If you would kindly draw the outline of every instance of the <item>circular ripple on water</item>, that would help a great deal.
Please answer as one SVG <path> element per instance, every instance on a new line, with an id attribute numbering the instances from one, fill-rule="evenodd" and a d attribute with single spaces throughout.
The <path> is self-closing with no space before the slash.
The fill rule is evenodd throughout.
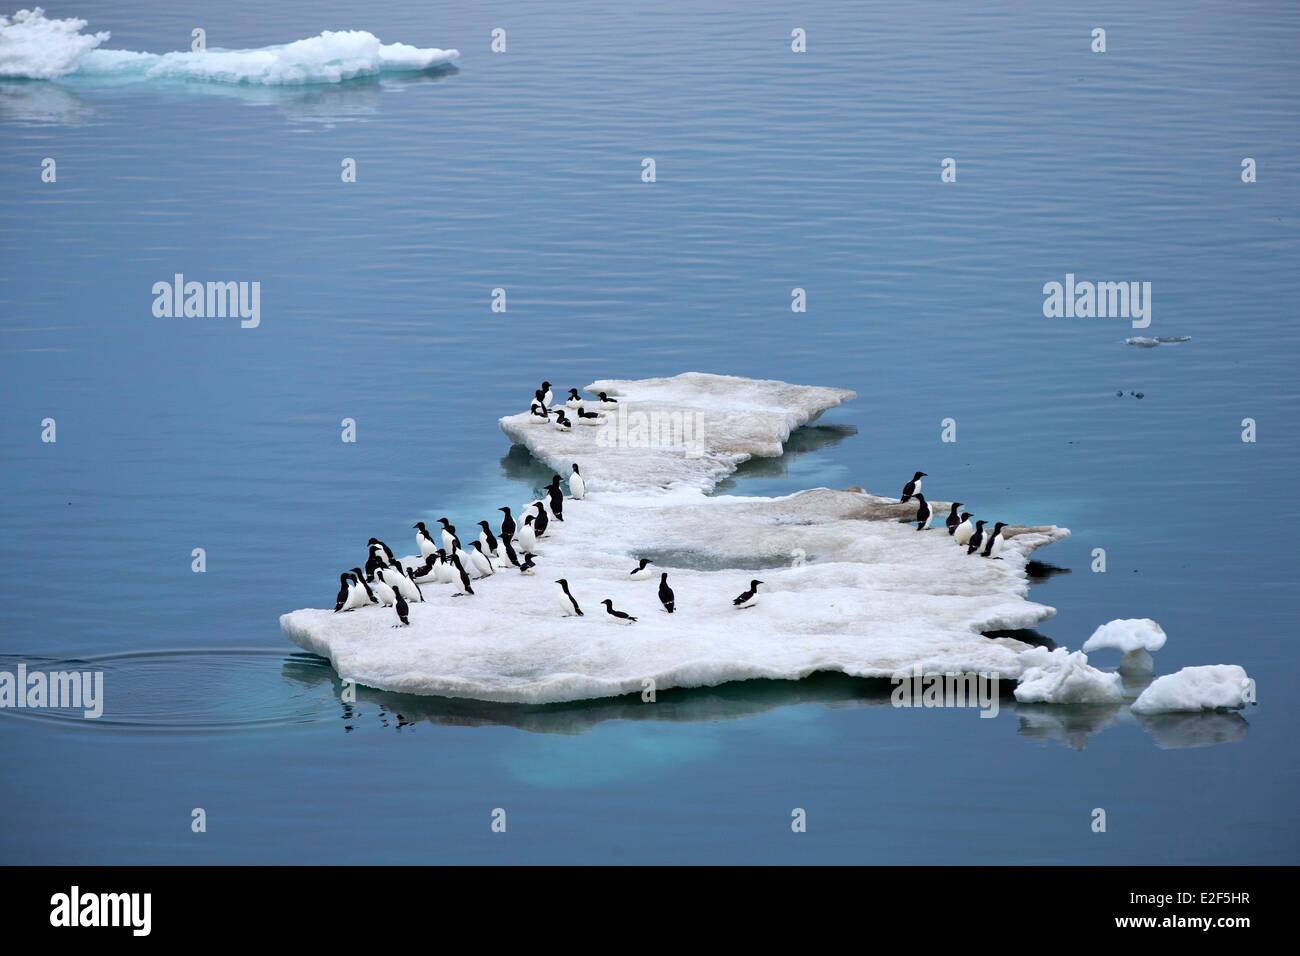
<path id="1" fill-rule="evenodd" d="M 94 719 L 85 718 L 81 709 L 0 708 L 0 715 L 86 728 L 165 733 L 219 732 L 313 723 L 340 715 L 336 675 L 327 660 L 310 654 L 289 654 L 257 649 L 195 649 L 128 652 L 62 660 L 0 656 L 0 670 L 16 674 L 18 664 L 25 664 L 28 672 L 84 671 L 103 672 L 103 715 Z"/>

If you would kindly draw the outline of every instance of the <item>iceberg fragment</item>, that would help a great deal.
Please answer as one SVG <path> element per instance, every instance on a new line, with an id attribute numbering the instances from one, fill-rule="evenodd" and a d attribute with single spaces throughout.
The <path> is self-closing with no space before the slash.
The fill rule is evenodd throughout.
<path id="1" fill-rule="evenodd" d="M 1238 665 L 1205 665 L 1185 667 L 1174 673 L 1158 677 L 1145 689 L 1131 707 L 1136 714 L 1154 714 L 1211 710 L 1235 710 L 1243 708 L 1253 698 L 1253 683 L 1244 668 Z"/>

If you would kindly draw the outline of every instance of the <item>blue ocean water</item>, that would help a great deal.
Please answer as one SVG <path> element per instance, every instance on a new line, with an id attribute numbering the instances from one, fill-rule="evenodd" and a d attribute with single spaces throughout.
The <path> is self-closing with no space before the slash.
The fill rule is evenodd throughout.
<path id="1" fill-rule="evenodd" d="M 188 48 L 194 26 L 216 47 L 263 47 L 341 28 L 463 53 L 456 72 L 279 88 L 176 82 L 0 81 L 0 651 L 6 662 L 91 658 L 105 671 L 108 711 L 100 724 L 0 713 L 0 862 L 378 862 L 1297 863 L 1295 570 L 1288 498 L 1297 468 L 1297 299 L 1300 9 L 1285 3 L 1028 4 L 664 3 L 596 9 L 581 3 L 385 4 L 120 1 L 47 6 L 113 32 L 109 47 L 158 52 Z M 1138 723 L 1116 713 L 1006 706 L 995 721 L 964 710 L 894 710 L 877 686 L 836 676 L 665 693 L 654 708 L 627 699 L 530 708 L 363 693 L 344 706 L 333 671 L 283 640 L 278 614 L 328 602 L 370 535 L 403 542 L 413 521 L 447 513 L 475 522 L 536 478 L 495 426 L 543 377 L 562 385 L 699 370 L 856 388 L 860 398 L 800 435 L 786 457 L 745 468 L 728 491 L 770 495 L 818 485 L 892 491 L 919 467 L 935 490 L 1020 522 L 1064 524 L 1075 536 L 1037 555 L 1060 569 L 1031 593 L 1059 611 L 1039 631 L 1072 648 L 1112 617 L 1155 617 L 1171 636 L 1156 669 L 1239 662 L 1259 681 L 1260 704 L 1240 717 Z M 174 276 L 261 282 L 262 325 L 153 317 L 151 286 Z M 1153 324 L 1042 317 L 1043 285 L 1065 277 L 1152 282 Z M 1192 336 L 1185 345 L 1129 348 L 1132 334 Z M 807 289 L 808 312 L 791 313 L 791 288 Z M 358 442 L 339 442 L 340 420 L 356 419 Z M 807 30 L 808 53 L 790 52 L 792 28 Z M 510 814 L 507 834 L 490 832 L 494 807 Z M 507 289 L 509 312 L 489 310 L 494 287 Z M 207 810 L 207 833 L 190 832 L 192 808 Z M 507 53 L 488 50 L 495 27 L 507 29 Z M 808 811 L 807 833 L 790 832 L 794 807 Z M 1107 29 L 1107 52 L 1090 51 L 1092 28 Z M 43 158 L 57 159 L 58 182 L 40 181 Z M 1242 158 L 1257 160 L 1258 182 L 1241 182 Z M 357 160 L 357 183 L 340 182 L 343 158 Z M 1090 572 L 1092 549 L 1106 549 L 1107 573 Z M 958 160 L 957 182 L 939 181 L 945 157 Z M 42 419 L 56 419 L 58 442 L 41 442 Z M 641 182 L 642 158 L 656 159 L 657 182 Z M 190 571 L 195 547 L 207 551 L 207 573 Z M 1242 419 L 1256 420 L 1258 441 L 1242 442 Z M 1107 810 L 1107 833 L 1090 829 L 1096 807 Z M 939 441 L 949 417 L 959 441 Z"/>

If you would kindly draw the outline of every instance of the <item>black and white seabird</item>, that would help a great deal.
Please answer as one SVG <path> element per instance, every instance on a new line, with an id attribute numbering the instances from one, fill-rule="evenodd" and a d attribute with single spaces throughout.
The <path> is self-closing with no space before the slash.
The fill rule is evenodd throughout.
<path id="1" fill-rule="evenodd" d="M 961 515 L 961 523 L 953 530 L 952 535 L 954 541 L 959 547 L 967 545 L 974 531 L 974 527 L 972 521 L 973 515 L 964 511 Z"/>
<path id="2" fill-rule="evenodd" d="M 536 402 L 533 402 L 530 406 L 530 412 L 532 423 L 536 424 L 550 421 L 550 415 L 548 410 Z"/>
<path id="3" fill-rule="evenodd" d="M 372 592 L 382 606 L 391 606 L 395 604 L 396 597 L 393 586 L 385 579 L 385 575 L 391 572 L 387 569 L 378 569 L 370 583 Z"/>
<path id="4" fill-rule="evenodd" d="M 395 611 L 400 624 L 393 625 L 394 628 L 398 627 L 409 626 L 409 607 L 400 590 L 395 590 Z"/>
<path id="5" fill-rule="evenodd" d="M 500 540 L 500 546 L 498 552 L 498 561 L 503 560 L 515 567 L 519 567 L 520 563 L 514 548 L 511 537 L 502 537 Z M 504 558 L 500 557 L 504 554 Z"/>
<path id="6" fill-rule="evenodd" d="M 629 580 L 647 580 L 652 578 L 657 571 L 648 559 L 641 558 L 636 568 L 629 572 Z"/>
<path id="7" fill-rule="evenodd" d="M 903 503 L 907 502 L 913 495 L 919 493 L 922 489 L 922 478 L 927 477 L 926 473 L 918 471 L 914 475 L 913 479 L 906 484 L 903 489 L 899 500 Z"/>
<path id="8" fill-rule="evenodd" d="M 974 554 L 981 546 L 983 542 L 985 520 L 978 520 L 975 529 L 969 540 L 967 554 Z"/>
<path id="9" fill-rule="evenodd" d="M 417 541 L 422 557 L 427 558 L 437 550 L 437 545 L 427 529 L 425 522 L 421 521 L 412 526 L 417 530 Z"/>
<path id="10" fill-rule="evenodd" d="M 456 529 L 445 516 L 437 520 L 442 524 L 441 536 L 444 549 L 449 553 L 453 553 L 455 549 L 456 533 Z"/>
<path id="11" fill-rule="evenodd" d="M 449 558 L 455 575 L 454 582 L 459 585 L 453 596 L 472 595 L 475 593 L 472 587 L 469 576 L 463 565 L 459 556 L 454 554 Z"/>
<path id="12" fill-rule="evenodd" d="M 636 622 L 637 618 L 614 608 L 610 599 L 606 599 L 600 603 L 605 606 L 608 615 L 613 618 L 617 623 L 624 624 L 628 624 Z"/>
<path id="13" fill-rule="evenodd" d="M 478 522 L 481 529 L 479 540 L 484 550 L 489 554 L 495 554 L 498 548 L 498 542 L 491 530 L 488 522 L 485 520 Z"/>
<path id="14" fill-rule="evenodd" d="M 601 424 L 604 420 L 604 416 L 594 412 L 587 412 L 584 406 L 579 405 L 576 411 L 578 423 L 587 426 L 592 426 Z"/>
<path id="15" fill-rule="evenodd" d="M 495 569 L 492 564 L 490 559 L 484 552 L 481 544 L 478 540 L 471 543 L 470 559 L 472 564 L 478 573 L 480 577 L 485 577 L 490 576 L 495 573 Z"/>
<path id="16" fill-rule="evenodd" d="M 352 573 L 345 572 L 340 574 L 340 589 L 336 599 L 335 612 L 350 611 L 370 603 L 368 595 L 361 587 Z"/>
<path id="17" fill-rule="evenodd" d="M 918 532 L 929 528 L 932 516 L 932 512 L 923 494 L 917 493 L 915 497 L 918 503 L 918 510 L 916 518 Z"/>
<path id="18" fill-rule="evenodd" d="M 550 509 L 552 513 L 557 521 L 563 522 L 563 503 L 564 497 L 560 487 L 562 479 L 560 475 L 554 474 L 552 480 L 545 490 L 549 500 Z"/>
<path id="19" fill-rule="evenodd" d="M 577 500 L 582 500 L 585 496 L 585 481 L 582 475 L 581 476 L 578 463 L 573 463 L 569 481 L 570 495 Z"/>
<path id="20" fill-rule="evenodd" d="M 555 583 L 559 584 L 562 589 L 562 593 L 560 601 L 561 607 L 566 616 L 584 616 L 583 613 L 575 599 L 570 592 L 568 583 L 566 579 L 558 579 Z"/>
<path id="21" fill-rule="evenodd" d="M 667 580 L 668 577 L 667 572 L 662 572 L 658 592 L 658 596 L 665 610 L 669 613 L 674 613 L 675 607 L 675 595 Z"/>
<path id="22" fill-rule="evenodd" d="M 519 537 L 520 545 L 524 552 L 536 552 L 536 534 L 533 526 L 534 520 L 534 515 L 527 515 L 524 519 L 524 524 L 520 530 Z"/>
<path id="23" fill-rule="evenodd" d="M 371 537 L 368 542 L 368 546 L 377 546 L 381 548 L 389 565 L 396 564 L 396 559 L 391 549 L 383 542 L 377 538 Z"/>
<path id="24" fill-rule="evenodd" d="M 953 501 L 950 512 L 946 519 L 946 525 L 949 535 L 952 536 L 961 523 L 962 519 L 959 514 L 959 510 L 964 503 Z"/>
<path id="25" fill-rule="evenodd" d="M 764 583 L 760 580 L 751 580 L 749 589 L 743 592 L 733 600 L 733 605 L 738 608 L 747 608 L 755 606 L 758 600 L 758 586 Z"/>
<path id="26" fill-rule="evenodd" d="M 365 575 L 367 579 L 373 579 L 376 571 L 389 566 L 389 564 L 381 547 L 377 545 L 372 545 L 370 549 L 370 553 L 365 565 Z"/>
<path id="27" fill-rule="evenodd" d="M 567 417 L 562 409 L 555 410 L 555 426 L 558 430 L 565 431 L 571 431 L 572 427 L 572 421 Z"/>
<path id="28" fill-rule="evenodd" d="M 351 571 L 356 580 L 364 590 L 369 603 L 374 604 L 378 602 L 366 579 L 366 577 L 361 568 L 355 567 Z"/>
<path id="29" fill-rule="evenodd" d="M 457 575 L 444 549 L 440 549 L 437 553 L 438 561 L 437 565 L 435 569 L 436 581 L 442 584 L 454 583 Z"/>
<path id="30" fill-rule="evenodd" d="M 509 507 L 502 507 L 497 509 L 503 513 L 503 517 L 500 528 L 500 532 L 503 537 L 509 537 L 513 538 L 516 532 L 516 524 Z"/>
<path id="31" fill-rule="evenodd" d="M 608 396 L 606 392 L 601 391 L 597 393 L 601 404 L 608 404 L 610 405 L 617 404 L 617 400 Z"/>
<path id="32" fill-rule="evenodd" d="M 986 558 L 997 558 L 1000 553 L 1004 542 L 1004 538 L 1002 532 L 1006 525 L 1004 522 L 996 522 L 992 531 L 986 538 L 981 555 Z"/>
<path id="33" fill-rule="evenodd" d="M 532 576 L 535 572 L 535 563 L 533 554 L 529 553 L 525 553 L 523 563 L 516 562 L 522 575 Z"/>
<path id="34" fill-rule="evenodd" d="M 539 400 L 543 406 L 548 409 L 551 407 L 553 397 L 552 392 L 552 387 L 550 382 L 544 381 L 537 393 Z"/>
<path id="35" fill-rule="evenodd" d="M 541 501 L 536 501 L 534 506 L 537 510 L 537 515 L 534 516 L 533 527 L 534 532 L 538 538 L 544 536 L 547 530 L 549 523 L 549 518 L 545 508 Z"/>
<path id="36" fill-rule="evenodd" d="M 423 602 L 423 595 L 418 585 L 409 575 L 406 570 L 399 561 L 392 566 L 391 573 L 387 579 L 396 591 L 405 597 L 408 601 Z"/>
<path id="37" fill-rule="evenodd" d="M 407 569 L 407 574 L 414 583 L 432 583 L 437 581 L 436 569 L 439 561 L 439 556 L 436 552 L 425 557 L 422 563 L 413 565 Z"/>
<path id="38" fill-rule="evenodd" d="M 569 396 L 566 404 L 568 407 L 575 408 L 580 406 L 583 401 L 577 389 L 572 387 L 569 391 Z"/>

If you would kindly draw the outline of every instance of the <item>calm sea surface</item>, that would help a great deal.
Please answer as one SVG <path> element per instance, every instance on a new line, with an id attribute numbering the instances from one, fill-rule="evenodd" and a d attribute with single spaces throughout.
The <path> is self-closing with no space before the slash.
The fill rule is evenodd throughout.
<path id="1" fill-rule="evenodd" d="M 0 712 L 0 862 L 469 862 L 1298 863 L 1295 481 L 1300 233 L 1300 7 L 1290 3 L 1124 2 L 971 4 L 798 3 L 472 3 L 119 1 L 46 6 L 114 33 L 107 46 L 157 52 L 186 48 L 197 25 L 213 47 L 259 47 L 342 28 L 463 53 L 456 73 L 275 89 L 189 83 L 0 82 L 0 664 L 92 658 L 106 674 L 107 713 L 99 724 Z M 995 721 L 968 710 L 894 710 L 879 686 L 836 676 L 665 693 L 654 708 L 626 699 L 533 708 L 363 693 L 345 707 L 332 669 L 281 637 L 279 613 L 328 603 L 370 535 L 407 543 L 413 521 L 445 514 L 471 524 L 537 480 L 495 425 L 544 378 L 559 384 L 706 370 L 857 389 L 860 398 L 798 435 L 786 457 L 745 468 L 728 491 L 772 495 L 818 485 L 892 491 L 919 468 L 936 490 L 1017 522 L 1065 524 L 1075 536 L 1037 555 L 1058 569 L 1031 593 L 1059 610 L 1040 633 L 1072 648 L 1112 617 L 1155 617 L 1170 634 L 1156 669 L 1239 662 L 1259 681 L 1260 705 L 1243 714 L 1136 721 L 1125 711 L 1005 706 Z M 262 325 L 153 318 L 151 286 L 172 276 L 261 282 Z M 1153 324 L 1044 318 L 1042 285 L 1065 277 L 1152 282 Z M 1130 348 L 1132 334 L 1192 336 L 1186 345 Z M 507 288 L 509 312 L 489 311 L 491 288 Z M 492 28 L 507 29 L 508 53 L 488 52 Z M 808 54 L 789 52 L 794 26 L 808 30 Z M 488 829 L 495 807 L 509 812 L 507 836 Z M 358 421 L 357 444 L 339 442 L 342 418 Z M 58 160 L 58 183 L 40 182 L 42 158 Z M 790 833 L 793 807 L 807 809 L 808 833 Z M 958 182 L 939 182 L 944 157 L 958 159 Z M 1258 183 L 1241 183 L 1242 157 L 1258 161 Z M 794 286 L 807 289 L 808 313 L 790 312 Z M 40 442 L 42 418 L 57 420 L 57 444 Z M 642 158 L 656 158 L 658 182 L 640 182 Z M 1108 833 L 1090 832 L 1094 807 L 1107 809 Z M 357 160 L 358 182 L 340 182 L 342 158 Z M 939 442 L 942 419 L 958 422 L 958 442 Z M 194 807 L 207 810 L 208 833 L 190 832 Z M 207 549 L 207 573 L 190 572 L 193 548 Z M 1107 53 L 1089 50 L 1095 26 L 1107 29 Z M 1242 419 L 1256 419 L 1258 442 L 1241 442 Z M 1109 570 L 1088 569 L 1100 546 Z"/>

